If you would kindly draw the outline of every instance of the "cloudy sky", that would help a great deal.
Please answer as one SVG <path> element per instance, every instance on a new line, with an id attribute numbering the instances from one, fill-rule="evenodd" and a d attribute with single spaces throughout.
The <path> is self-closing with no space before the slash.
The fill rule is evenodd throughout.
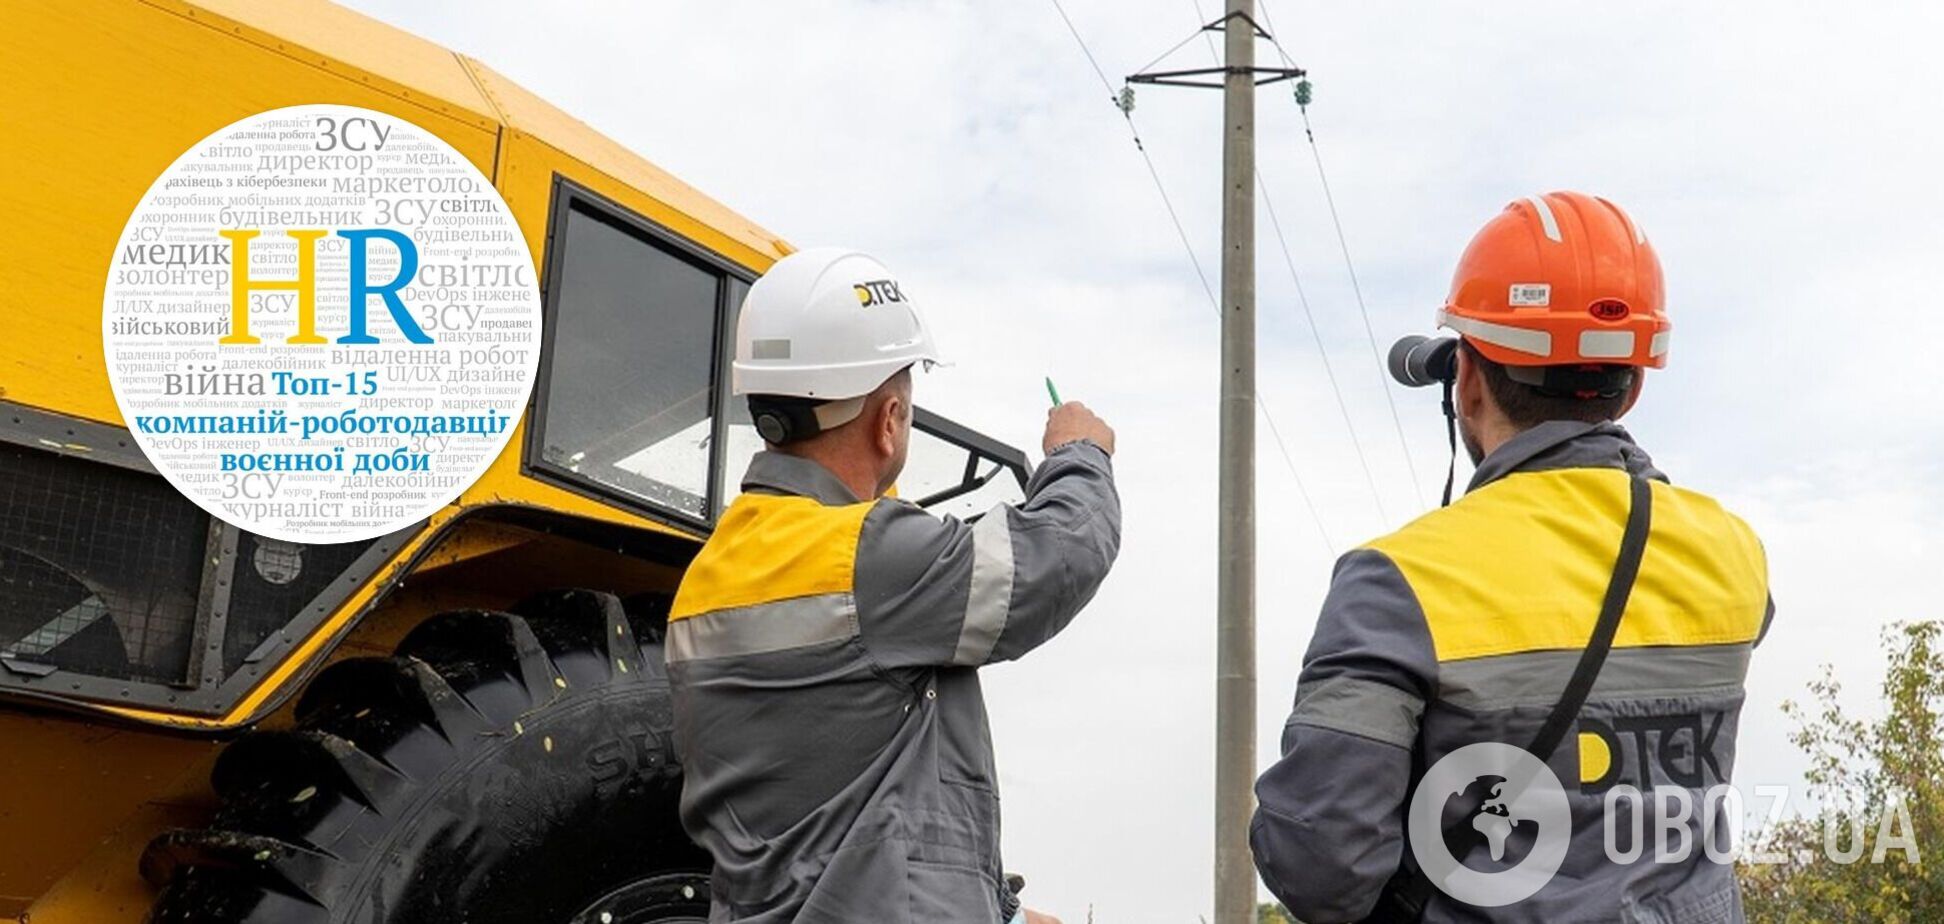
<path id="1" fill-rule="evenodd" d="M 1116 425 L 1127 530 L 1119 569 L 1077 625 L 1026 661 L 987 672 L 1002 771 L 1008 865 L 1030 877 L 1029 901 L 1079 923 L 1192 922 L 1210 909 L 1217 321 L 1121 119 L 1049 0 L 1000 3 L 833 0 L 561 4 L 542 22 L 530 4 L 352 0 L 365 12 L 476 57 L 797 244 L 843 243 L 877 252 L 921 299 L 957 366 L 921 380 L 921 402 L 1036 451 L 1047 375 Z M 1624 204 L 1653 238 L 1666 265 L 1676 345 L 1628 425 L 1677 481 L 1720 496 L 1766 538 L 1780 616 L 1752 674 L 1737 773 L 1740 785 L 1796 781 L 1802 768 L 1777 707 L 1831 662 L 1862 710 L 1874 706 L 1882 624 L 1941 615 L 1925 590 L 1939 564 L 1944 412 L 1918 385 L 1944 234 L 1944 133 L 1935 117 L 1944 90 L 1930 54 L 1944 26 L 1930 4 L 1536 3 L 1305 3 L 1271 0 L 1281 42 L 1316 81 L 1311 116 L 1379 344 L 1428 327 L 1456 257 L 1475 228 L 1516 196 L 1561 187 L 1596 192 Z M 1260 219 L 1260 388 L 1288 444 L 1294 472 L 1262 433 L 1260 487 L 1260 762 L 1271 758 L 1334 554 L 1397 526 L 1434 503 L 1446 456 L 1434 395 L 1393 391 L 1409 457 L 1394 426 L 1296 109 L 1285 89 L 1260 96 L 1260 168 L 1317 325 L 1313 335 L 1267 217 Z M 1212 283 L 1219 227 L 1219 96 L 1207 91 L 1142 89 L 1134 118 Z M 1063 0 L 1113 83 L 1192 32 L 1199 20 L 1193 0 Z M 1209 64 L 1209 48 L 1195 41 L 1168 63 Z M 1338 410 L 1317 340 L 1342 391 L 1354 433 Z"/>

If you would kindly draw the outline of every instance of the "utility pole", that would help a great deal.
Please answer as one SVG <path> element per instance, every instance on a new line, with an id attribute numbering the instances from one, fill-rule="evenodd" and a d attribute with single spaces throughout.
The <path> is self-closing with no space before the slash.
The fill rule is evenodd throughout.
<path id="1" fill-rule="evenodd" d="M 1223 216 L 1219 497 L 1215 808 L 1215 924 L 1254 924 L 1256 877 L 1247 837 L 1253 808 L 1256 708 L 1255 358 L 1255 105 L 1253 0 L 1228 0 L 1225 36 L 1223 155 Z"/>
<path id="2" fill-rule="evenodd" d="M 1129 83 L 1220 88 L 1224 92 L 1223 122 L 1220 415 L 1218 561 L 1214 892 L 1216 924 L 1255 924 L 1256 877 L 1248 842 L 1255 760 L 1256 691 L 1255 422 L 1255 88 L 1261 85 L 1305 76 L 1300 68 L 1256 68 L 1254 52 L 1256 38 L 1269 36 L 1254 21 L 1254 0 L 1226 0 L 1226 15 L 1202 28 L 1225 33 L 1224 67 L 1150 72 L 1127 77 Z M 1201 78 L 1220 74 L 1220 83 Z"/>

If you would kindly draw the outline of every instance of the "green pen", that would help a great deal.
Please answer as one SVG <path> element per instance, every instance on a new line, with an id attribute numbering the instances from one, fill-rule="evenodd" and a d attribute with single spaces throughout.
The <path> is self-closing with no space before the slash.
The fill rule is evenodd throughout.
<path id="1" fill-rule="evenodd" d="M 1050 376 L 1045 378 L 1045 385 L 1053 406 L 1056 407 L 1060 406 L 1063 402 Z"/>

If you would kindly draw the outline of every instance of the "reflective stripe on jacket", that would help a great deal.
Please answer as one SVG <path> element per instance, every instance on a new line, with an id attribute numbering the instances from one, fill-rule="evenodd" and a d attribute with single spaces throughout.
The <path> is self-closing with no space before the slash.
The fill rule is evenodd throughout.
<path id="1" fill-rule="evenodd" d="M 1107 454 L 1088 442 L 1057 448 L 1035 472 L 1021 506 L 998 506 L 971 524 L 934 517 L 909 502 L 888 498 L 860 502 L 834 475 L 814 462 L 771 451 L 756 456 L 737 498 L 684 576 L 670 618 L 667 649 L 675 712 L 675 744 L 685 772 L 680 811 L 684 827 L 714 858 L 712 922 L 902 922 L 995 924 L 1017 909 L 1001 875 L 997 778 L 977 667 L 1021 656 L 1058 633 L 1093 595 L 1119 549 L 1120 509 Z"/>
<path id="2" fill-rule="evenodd" d="M 1251 842 L 1265 883 L 1302 921 L 1327 924 L 1364 918 L 1407 852 L 1405 820 L 1411 790 L 1422 770 L 1462 746 L 1483 741 L 1527 746 L 1564 690 L 1596 621 L 1616 557 L 1629 503 L 1629 473 L 1652 479 L 1653 519 L 1641 567 L 1609 657 L 1582 711 L 1548 764 L 1566 789 L 1572 820 L 1571 839 L 1561 869 L 1531 898 L 1495 909 L 1461 905 L 1440 892 L 1426 908 L 1425 922 L 1634 922 L 1658 924 L 1738 924 L 1743 918 L 1731 866 L 1710 861 L 1701 847 L 1708 832 L 1725 853 L 1728 807 L 1702 796 L 1731 777 L 1747 659 L 1771 617 L 1763 550 L 1750 528 L 1709 498 L 1671 485 L 1619 425 L 1550 422 L 1514 437 L 1482 463 L 1466 497 L 1340 559 L 1304 664 L 1279 761 L 1259 779 Z M 1645 820 L 1647 847 L 1633 863 L 1614 863 L 1605 852 L 1604 796 L 1623 783 L 1651 795 L 1654 786 L 1685 788 L 1691 797 L 1690 856 L 1682 862 L 1655 863 L 1653 815 Z M 1482 872 L 1500 871 L 1481 842 L 1463 862 Z M 1623 828 L 1616 846 L 1632 844 Z"/>

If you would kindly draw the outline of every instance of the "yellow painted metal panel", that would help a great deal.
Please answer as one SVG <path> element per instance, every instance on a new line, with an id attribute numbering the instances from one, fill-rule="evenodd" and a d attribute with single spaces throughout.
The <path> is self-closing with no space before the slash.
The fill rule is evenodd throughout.
<path id="1" fill-rule="evenodd" d="M 174 789 L 184 774 L 196 772 L 219 744 L 137 730 L 105 727 L 74 718 L 0 711 L 0 794 L 0 876 L 0 896 L 37 896 L 92 849 L 136 807 Z"/>
<path id="2" fill-rule="evenodd" d="M 359 105 L 407 118 L 441 136 L 496 180 L 536 255 L 544 259 L 553 177 L 561 174 L 756 272 L 790 250 L 784 242 L 485 67 L 360 15 L 311 0 L 280 5 L 218 0 L 193 5 L 169 0 L 83 0 L 67 4 L 36 4 L 18 11 L 0 41 L 0 108 L 20 130 L 0 133 L 0 250 L 10 254 L 3 309 L 9 328 L 0 340 L 0 397 L 80 417 L 121 424 L 108 384 L 99 341 L 100 298 L 113 247 L 136 199 L 175 157 L 213 130 L 257 111 L 314 101 Z M 483 478 L 394 559 L 402 563 L 462 508 L 511 502 L 665 533 L 677 531 L 604 502 L 534 480 L 521 471 L 525 420 Z M 248 720 L 370 603 L 375 589 L 367 586 L 349 600 L 226 716 L 211 721 L 137 708 L 107 707 L 130 718 L 196 727 L 228 727 Z M 501 138 L 495 127 L 501 118 L 512 125 Z"/>
<path id="3" fill-rule="evenodd" d="M 138 862 L 145 847 L 154 836 L 169 828 L 202 826 L 208 824 L 208 812 L 186 806 L 146 802 L 63 876 L 27 909 L 26 920 L 32 924 L 135 924 L 145 919 L 157 891 L 137 874 Z"/>
<path id="4" fill-rule="evenodd" d="M 67 414 L 119 424 L 100 345 L 101 300 L 114 245 L 139 198 L 174 159 L 211 132 L 253 113 L 291 105 L 324 102 L 361 106 L 407 118 L 440 136 L 490 176 L 497 134 L 470 114 L 462 120 L 402 99 L 342 69 L 333 70 L 244 38 L 213 21 L 146 4 L 108 0 L 14 5 L 0 34 L 0 106 L 8 125 L 0 136 L 0 249 L 7 257 L 1 275 L 0 397 Z"/>
<path id="5" fill-rule="evenodd" d="M 463 58 L 510 131 L 538 140 L 575 166 L 561 172 L 608 195 L 603 186 L 619 187 L 628 193 L 610 196 L 738 263 L 759 271 L 792 250 L 789 245 L 758 225 L 703 194 L 474 59 Z M 597 182 L 594 173 L 610 179 L 608 183 Z"/>
<path id="6" fill-rule="evenodd" d="M 344 75 L 488 131 L 497 130 L 498 120 L 455 54 L 441 46 L 325 0 L 196 0 L 194 4 L 173 0 L 148 0 L 229 31 L 248 41 L 278 49 L 310 65 Z"/>
<path id="7" fill-rule="evenodd" d="M 99 310 L 113 247 L 137 199 L 172 160 L 207 134 L 249 114 L 290 105 L 325 102 L 367 107 L 409 120 L 442 137 L 500 185 L 536 256 L 543 258 L 553 177 L 567 177 L 752 270 L 761 271 L 790 248 L 776 237 L 486 68 L 423 40 L 318 0 L 202 0 L 76 0 L 13 6 L 0 36 L 0 108 L 9 123 L 0 138 L 0 318 L 0 398 L 119 425 L 101 353 Z M 214 743 L 0 710 L 0 792 L 35 793 L 35 799 L 0 801 L 0 915 L 31 908 L 37 923 L 135 921 L 149 894 L 130 861 L 155 830 L 199 821 L 204 807 L 182 803 L 182 792 L 201 792 Z M 675 531 L 606 503 L 533 480 L 521 472 L 524 419 L 505 452 L 458 504 L 441 510 L 379 575 L 393 577 L 466 508 L 514 503 L 667 533 Z M 212 720 L 137 708 L 101 707 L 129 719 L 202 729 L 235 727 L 254 719 L 371 606 L 385 580 L 373 580 L 353 594 L 226 715 Z M 447 558 L 489 553 L 498 546 L 488 541 Z"/>

